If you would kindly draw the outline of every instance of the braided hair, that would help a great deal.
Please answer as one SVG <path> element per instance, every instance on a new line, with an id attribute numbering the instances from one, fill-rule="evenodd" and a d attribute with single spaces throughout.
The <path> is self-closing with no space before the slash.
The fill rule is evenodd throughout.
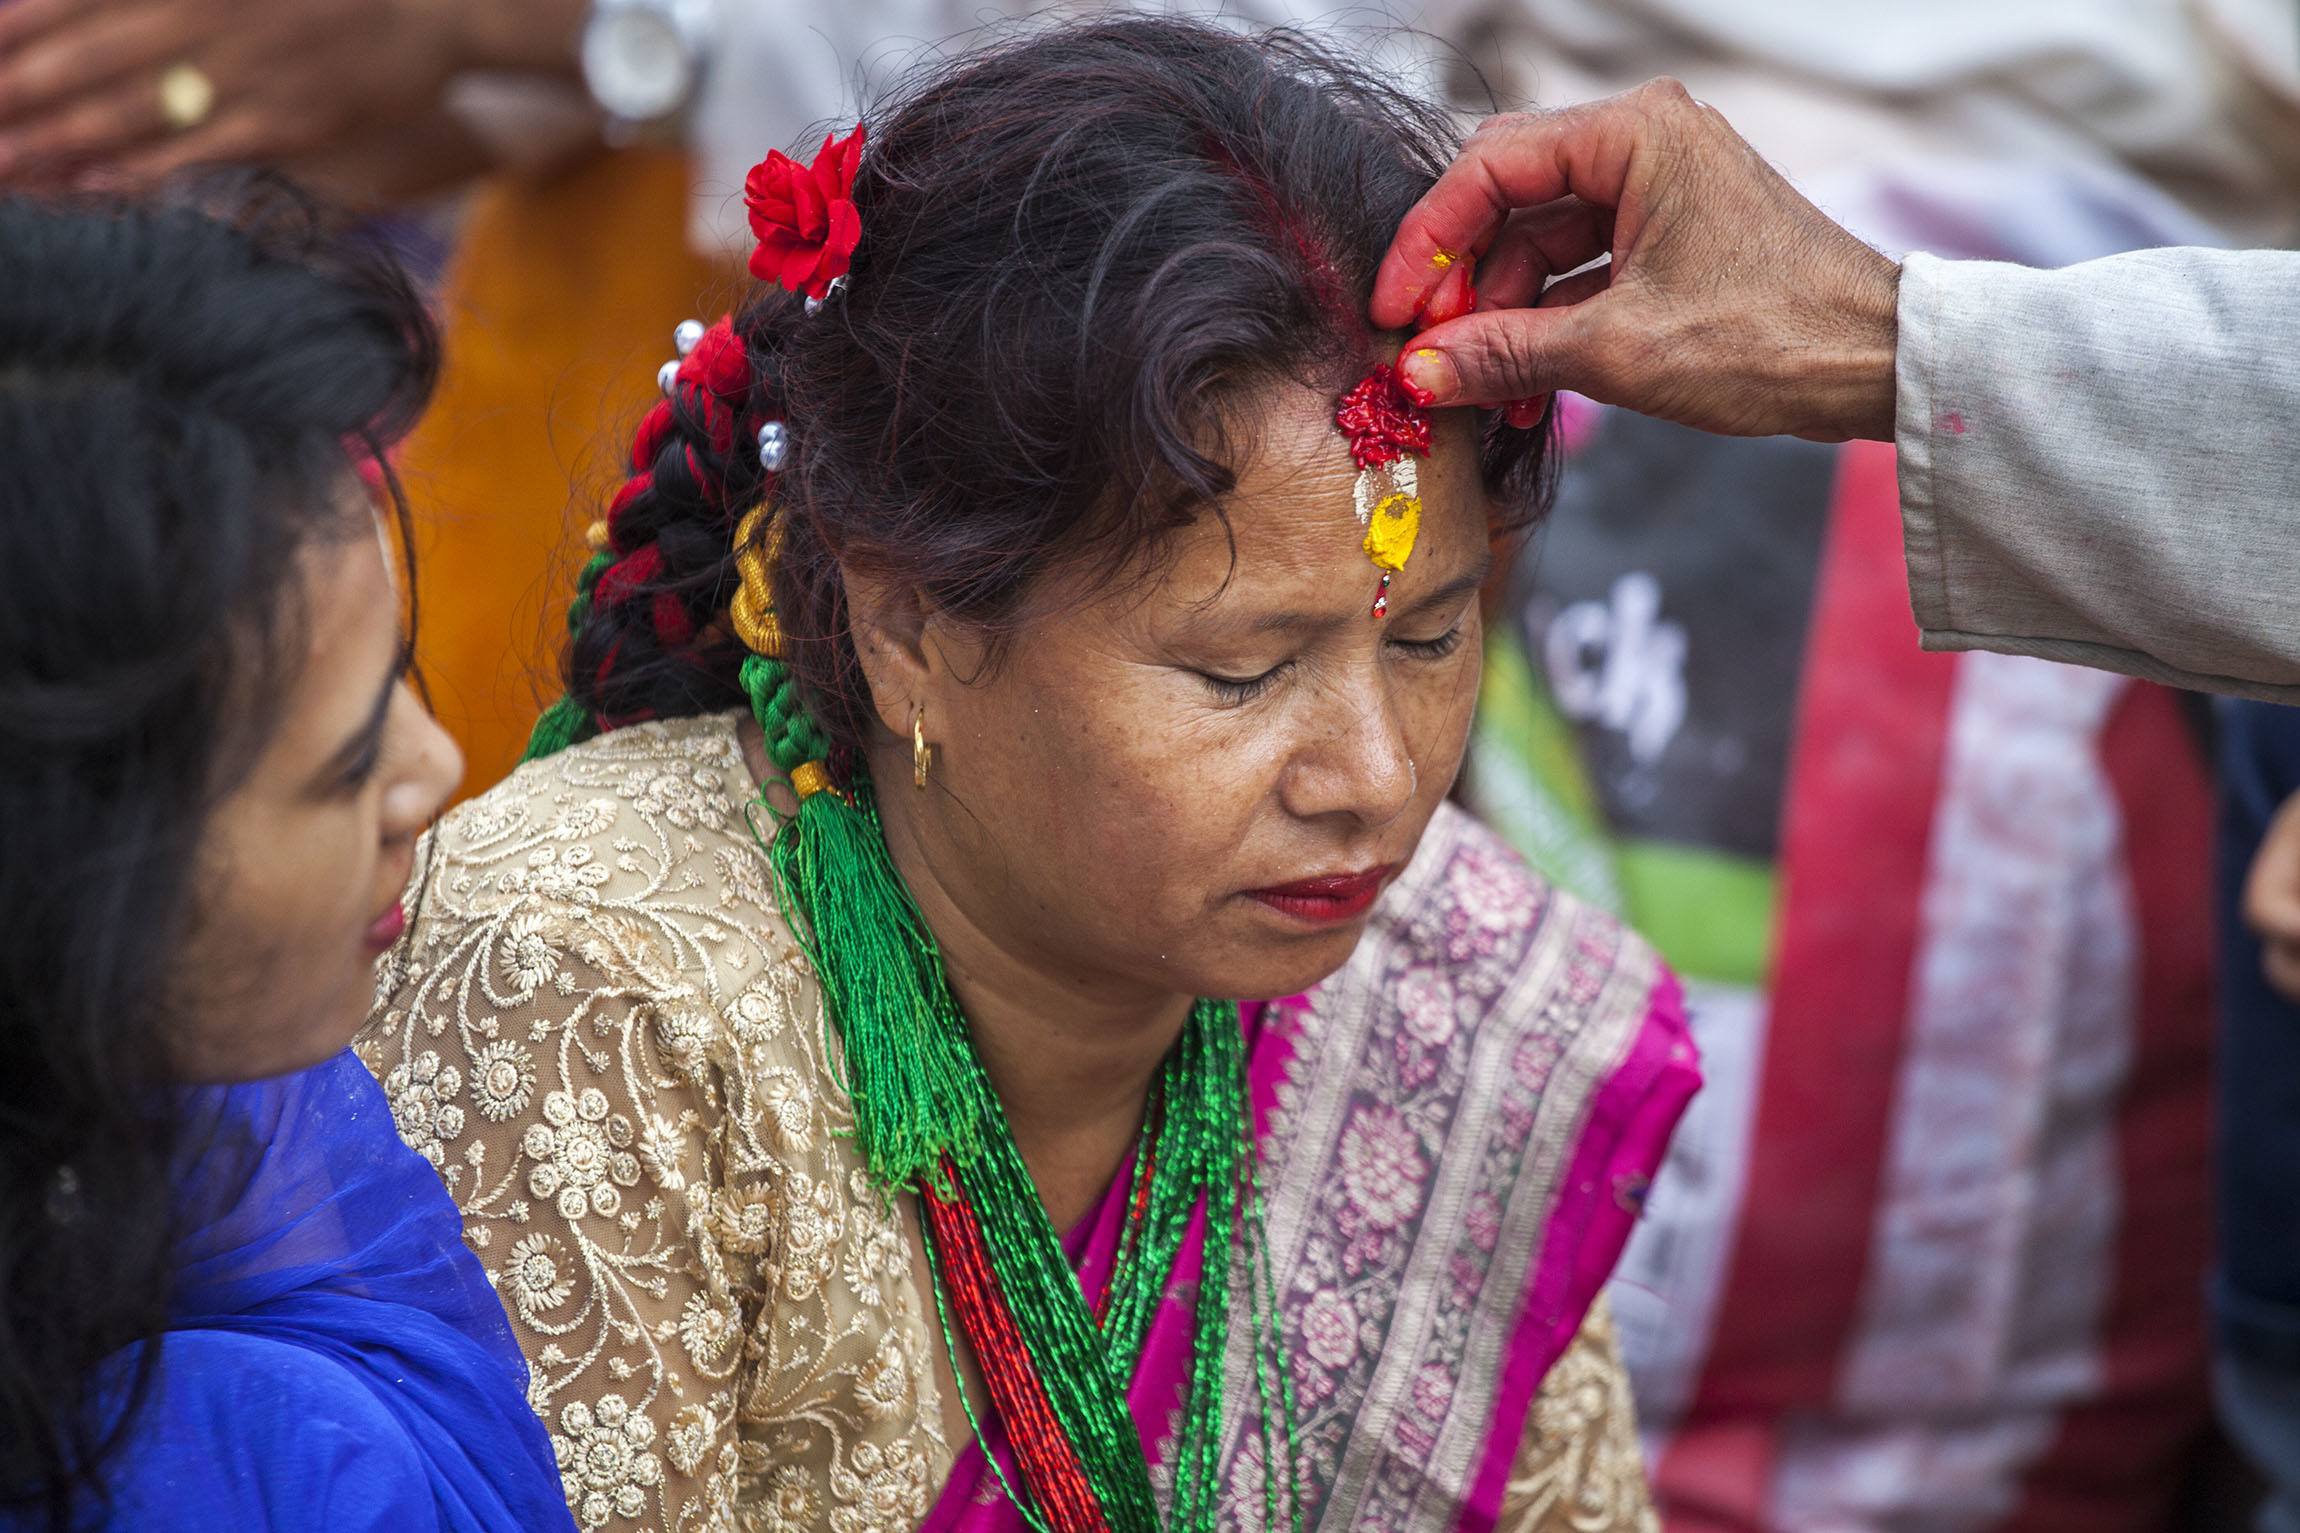
<path id="1" fill-rule="evenodd" d="M 640 422 L 631 457 L 631 473 L 590 535 L 594 551 L 581 572 L 569 616 L 568 694 L 539 720 L 526 755 L 545 756 L 604 729 L 661 715 L 680 716 L 748 701 L 767 738 L 770 758 L 784 775 L 825 757 L 831 747 L 803 704 L 796 675 L 780 657 L 753 649 L 730 617 L 747 568 L 755 585 L 773 569 L 764 544 L 782 531 L 767 515 L 776 477 L 762 463 L 757 440 L 776 387 L 770 370 L 754 367 L 752 347 L 731 316 L 702 332 L 664 375 L 665 395 Z M 746 311 L 745 326 L 761 332 L 798 301 L 772 293 Z M 775 354 L 762 333 L 758 355 Z"/>

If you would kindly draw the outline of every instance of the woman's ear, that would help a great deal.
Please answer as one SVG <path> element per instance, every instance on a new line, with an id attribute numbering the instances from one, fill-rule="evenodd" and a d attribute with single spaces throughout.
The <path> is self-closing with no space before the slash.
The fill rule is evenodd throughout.
<path id="1" fill-rule="evenodd" d="M 848 573 L 842 575 L 856 652 L 871 694 L 873 711 L 890 734 L 907 741 L 917 709 L 928 702 L 936 686 L 947 678 L 948 670 L 938 640 L 940 627 L 924 594 L 914 586 L 894 584 Z"/>

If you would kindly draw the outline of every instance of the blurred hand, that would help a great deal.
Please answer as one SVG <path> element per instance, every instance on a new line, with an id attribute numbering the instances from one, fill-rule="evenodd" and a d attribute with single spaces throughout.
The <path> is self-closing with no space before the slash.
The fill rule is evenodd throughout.
<path id="1" fill-rule="evenodd" d="M 2244 921 L 2262 938 L 2264 974 L 2270 985 L 2287 999 L 2300 1004 L 2300 793 L 2283 802 L 2270 824 L 2248 874 L 2243 900 Z"/>
<path id="2" fill-rule="evenodd" d="M 1550 112 L 1499 116 L 1482 124 L 1432 190 L 1407 214 L 1377 276 L 1370 316 L 1379 328 L 1403 328 L 1460 311 L 1474 261 L 1476 311 L 1432 325 L 1412 342 L 1401 364 L 1409 380 L 1445 403 L 1500 404 L 1563 389 L 1710 431 L 1738 435 L 1793 434 L 1823 440 L 1892 437 L 1898 268 L 1810 205 L 1711 109 L 1691 99 L 1677 82 L 1660 79 L 1620 96 Z M 1550 283 L 1602 256 L 1607 263 Z"/>
<path id="3" fill-rule="evenodd" d="M 447 79 L 464 69 L 489 65 L 487 49 L 497 36 L 520 36 L 519 22 L 533 29 L 552 53 L 571 57 L 582 0 L 8 0 L 0 5 L 0 184 L 64 184 L 92 180 L 134 189 L 190 164 L 229 161 L 272 164 L 372 152 L 378 138 L 435 114 Z M 172 127 L 162 107 L 160 81 L 179 63 L 196 67 L 214 87 L 213 110 L 195 127 Z"/>

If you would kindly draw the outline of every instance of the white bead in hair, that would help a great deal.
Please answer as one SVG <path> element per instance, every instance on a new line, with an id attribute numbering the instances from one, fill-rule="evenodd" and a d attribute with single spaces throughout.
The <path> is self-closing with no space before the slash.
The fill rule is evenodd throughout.
<path id="1" fill-rule="evenodd" d="M 763 469 L 770 474 L 780 473 L 788 460 L 789 442 L 786 426 L 780 421 L 768 421 L 759 428 L 758 437 L 759 460 Z"/>
<path id="2" fill-rule="evenodd" d="M 678 356 L 683 359 L 693 352 L 707 331 L 701 320 L 691 318 L 678 323 L 673 334 L 674 345 Z"/>
<path id="3" fill-rule="evenodd" d="M 676 359 L 664 363 L 658 372 L 657 379 L 659 388 L 664 396 L 669 397 L 673 392 L 680 364 Z"/>

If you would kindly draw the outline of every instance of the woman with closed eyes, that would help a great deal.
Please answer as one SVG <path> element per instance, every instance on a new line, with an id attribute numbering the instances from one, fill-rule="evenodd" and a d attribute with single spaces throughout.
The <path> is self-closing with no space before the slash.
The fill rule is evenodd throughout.
<path id="1" fill-rule="evenodd" d="M 1674 987 L 1640 941 L 1545 885 L 1448 803 L 1478 686 L 1480 582 L 1539 508 L 1543 438 L 1500 412 L 1426 410 L 1386 365 L 1402 340 L 1363 321 L 1375 261 L 1452 148 L 1444 120 L 1304 41 L 1134 19 L 1052 29 L 937 69 L 807 163 L 770 155 L 748 184 L 760 289 L 728 320 L 684 328 L 582 579 L 560 702 L 516 774 L 442 822 L 417 916 L 362 1045 L 408 1141 L 438 1165 L 525 1347 L 577 1521 L 588 1528 L 1139 1530 L 1162 1527 L 1637 1528 L 1650 1525 L 1624 1391 L 1597 1298 L 1694 1074 Z"/>

